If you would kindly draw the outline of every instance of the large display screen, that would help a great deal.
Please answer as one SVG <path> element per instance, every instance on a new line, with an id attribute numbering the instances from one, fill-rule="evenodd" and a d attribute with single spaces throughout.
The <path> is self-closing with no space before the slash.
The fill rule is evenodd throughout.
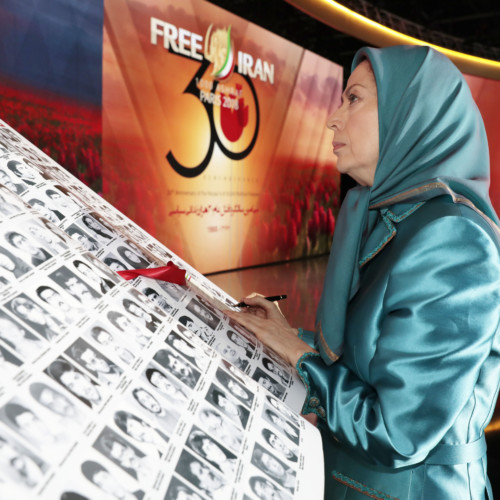
<path id="1" fill-rule="evenodd" d="M 204 1 L 181 2 L 170 0 L 160 3 L 155 0 L 121 1 L 105 0 L 103 67 L 103 138 L 104 194 L 117 207 L 203 272 L 235 268 L 326 252 L 333 232 L 338 203 L 338 180 L 325 120 L 340 102 L 343 72 L 341 67 L 261 28 Z"/>

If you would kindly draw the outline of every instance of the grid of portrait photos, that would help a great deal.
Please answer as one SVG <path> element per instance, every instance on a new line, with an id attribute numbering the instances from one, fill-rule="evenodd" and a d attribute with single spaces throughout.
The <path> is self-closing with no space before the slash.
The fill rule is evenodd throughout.
<path id="1" fill-rule="evenodd" d="M 253 335 L 227 318 L 222 309 L 235 307 L 236 301 L 99 197 L 0 120 L 0 376 L 0 498 L 97 499 L 287 499 L 323 496 L 321 441 L 319 431 L 298 415 L 306 392 L 301 382 L 275 353 L 263 346 Z M 142 277 L 126 282 L 115 271 L 162 266 L 171 261 L 187 271 L 188 283 L 183 286 Z"/>

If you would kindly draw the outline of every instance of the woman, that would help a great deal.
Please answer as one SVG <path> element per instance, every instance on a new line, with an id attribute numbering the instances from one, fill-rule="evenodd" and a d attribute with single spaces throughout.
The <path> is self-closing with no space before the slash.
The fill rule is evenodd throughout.
<path id="1" fill-rule="evenodd" d="M 190 363 L 195 365 L 198 369 L 205 370 L 208 365 L 210 360 L 203 352 L 198 349 L 194 347 L 184 339 L 174 332 L 171 332 L 164 341 L 175 349 L 179 353 L 187 359 Z"/>
<path id="2" fill-rule="evenodd" d="M 115 413 L 113 418 L 116 426 L 128 436 L 144 445 L 152 445 L 157 451 L 160 457 L 162 456 L 162 450 L 164 450 L 167 445 L 169 438 L 162 432 L 160 430 L 153 427 L 145 421 L 132 413 L 120 410 Z"/>
<path id="3" fill-rule="evenodd" d="M 227 450 L 202 431 L 194 429 L 191 433 L 187 441 L 187 445 L 211 464 L 223 473 L 227 475 L 233 475 L 237 464 L 237 459 L 235 455 Z"/>
<path id="4" fill-rule="evenodd" d="M 148 368 L 145 373 L 146 377 L 151 385 L 155 387 L 162 394 L 168 397 L 169 399 L 178 404 L 182 404 L 186 402 L 189 396 L 180 388 L 175 385 L 167 376 L 158 370 L 152 368 Z"/>
<path id="5" fill-rule="evenodd" d="M 291 328 L 274 305 L 259 297 L 245 299 L 255 314 L 229 313 L 296 367 L 309 392 L 302 412 L 318 415 L 325 449 L 326 489 L 328 498 L 483 499 L 488 485 L 483 431 L 492 416 L 500 375 L 498 339 L 500 276 L 498 221 L 488 197 L 489 160 L 486 137 L 482 121 L 463 77 L 447 58 L 428 47 L 397 47 L 359 50 L 340 107 L 327 123 L 334 132 L 334 147 L 339 171 L 351 175 L 360 185 L 348 192 L 339 215 L 314 335 Z"/>
<path id="6" fill-rule="evenodd" d="M 16 351 L 21 358 L 30 360 L 41 353 L 41 351 L 47 347 L 47 343 L 43 341 L 23 328 L 6 314 L 0 311 L 0 338 L 7 346 Z"/>
<path id="7" fill-rule="evenodd" d="M 217 412 L 210 408 L 204 407 L 199 412 L 199 421 L 212 436 L 220 441 L 229 448 L 235 451 L 239 451 L 241 447 L 243 438 L 243 432 L 223 417 Z"/>
<path id="8" fill-rule="evenodd" d="M 117 249 L 118 254 L 119 254 L 123 261 L 125 261 L 130 267 L 134 269 L 146 268 L 151 264 L 147 260 L 143 259 L 127 247 L 125 246 L 119 246 Z"/>
<path id="9" fill-rule="evenodd" d="M 107 495 L 118 500 L 140 500 L 144 497 L 144 493 L 142 490 L 132 491 L 128 490 L 121 484 L 120 480 L 116 478 L 104 467 L 98 463 L 93 461 L 87 461 L 81 464 L 81 470 L 86 479 L 91 482 Z"/>

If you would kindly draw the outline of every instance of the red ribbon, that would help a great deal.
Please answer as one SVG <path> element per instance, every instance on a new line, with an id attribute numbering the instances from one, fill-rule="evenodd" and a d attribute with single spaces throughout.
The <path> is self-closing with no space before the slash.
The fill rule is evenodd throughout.
<path id="1" fill-rule="evenodd" d="M 163 281 L 180 285 L 186 285 L 186 271 L 180 268 L 171 261 L 169 261 L 167 265 L 162 267 L 152 268 L 117 271 L 120 276 L 127 280 L 131 280 L 139 276 L 143 276 Z"/>

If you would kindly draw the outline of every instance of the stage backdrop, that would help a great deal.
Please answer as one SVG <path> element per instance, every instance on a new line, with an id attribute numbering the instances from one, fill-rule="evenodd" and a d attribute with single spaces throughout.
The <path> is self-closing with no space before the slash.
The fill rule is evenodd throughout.
<path id="1" fill-rule="evenodd" d="M 328 250 L 338 207 L 338 176 L 335 171 L 330 135 L 325 126 L 327 117 L 340 102 L 342 75 L 341 67 L 261 28 L 204 1 L 106 0 L 104 4 L 103 81 L 103 140 L 104 194 L 111 202 L 202 272 L 217 271 L 324 252 Z"/>
<path id="2" fill-rule="evenodd" d="M 334 226 L 338 200 L 337 177 L 332 169 L 331 138 L 324 126 L 328 114 L 339 103 L 341 68 L 206 2 L 170 0 L 107 1 L 104 31 L 104 62 L 102 58 L 103 20 L 103 0 L 1 0 L 0 5 L 0 116 L 99 193 L 103 173 L 105 194 L 116 205 L 186 259 L 205 272 L 326 252 Z M 500 214 L 500 143 L 499 108 L 500 82 L 465 75 L 485 121 L 491 151 L 491 199 Z M 101 66 L 105 70 L 104 108 L 105 158 L 101 172 Z M 331 43 L 331 58 L 335 61 L 335 45 Z"/>

